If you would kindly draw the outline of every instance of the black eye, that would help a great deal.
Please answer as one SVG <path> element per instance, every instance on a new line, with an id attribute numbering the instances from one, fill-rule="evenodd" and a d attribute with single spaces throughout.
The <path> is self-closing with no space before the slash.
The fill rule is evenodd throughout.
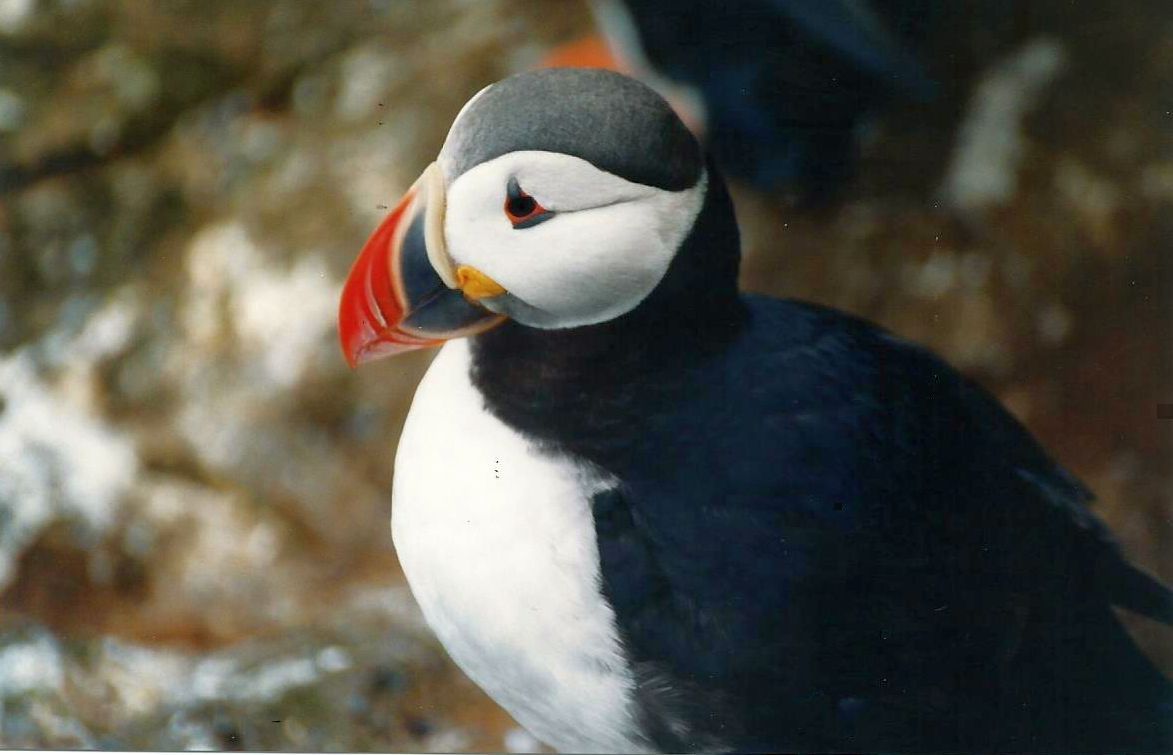
<path id="1" fill-rule="evenodd" d="M 531 227 L 552 217 L 553 213 L 545 208 L 532 197 L 521 189 L 516 179 L 511 178 L 507 187 L 507 195 L 504 207 L 505 213 L 515 229 L 522 229 Z"/>
<path id="2" fill-rule="evenodd" d="M 531 196 L 523 195 L 516 197 L 509 197 L 507 201 L 506 208 L 507 213 L 510 217 L 519 219 L 527 217 L 537 209 L 538 204 Z"/>

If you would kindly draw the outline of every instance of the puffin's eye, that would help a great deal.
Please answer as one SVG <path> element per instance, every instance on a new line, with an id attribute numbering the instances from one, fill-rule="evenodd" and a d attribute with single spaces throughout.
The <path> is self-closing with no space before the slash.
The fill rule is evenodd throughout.
<path id="1" fill-rule="evenodd" d="M 522 190 L 515 178 L 511 178 L 507 187 L 507 195 L 504 208 L 507 216 L 515 229 L 522 229 L 531 227 L 552 217 L 553 213 L 540 205 L 533 197 Z"/>

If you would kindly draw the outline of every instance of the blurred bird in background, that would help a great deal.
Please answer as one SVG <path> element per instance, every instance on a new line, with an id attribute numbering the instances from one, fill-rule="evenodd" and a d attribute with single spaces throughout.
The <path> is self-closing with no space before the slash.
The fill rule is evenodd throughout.
<path id="1" fill-rule="evenodd" d="M 691 129 L 703 139 L 726 173 L 767 192 L 791 188 L 804 201 L 820 203 L 832 197 L 853 170 L 860 132 L 879 108 L 895 100 L 922 100 L 932 95 L 935 86 L 914 52 L 943 4 L 916 0 L 830 0 L 821 3 L 798 0 L 747 0 L 738 3 L 707 0 L 593 0 L 592 9 L 605 41 L 588 37 L 551 54 L 545 65 L 610 67 L 642 79 L 667 98 Z"/>

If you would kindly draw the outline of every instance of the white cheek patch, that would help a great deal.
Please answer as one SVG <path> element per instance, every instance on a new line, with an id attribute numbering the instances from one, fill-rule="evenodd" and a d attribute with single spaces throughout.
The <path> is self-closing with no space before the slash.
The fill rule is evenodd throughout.
<path id="1" fill-rule="evenodd" d="M 705 175 L 690 189 L 674 192 L 631 182 L 598 169 L 580 158 L 551 152 L 527 151 L 507 154 L 471 169 L 449 185 L 445 231 L 449 253 L 457 265 L 471 265 L 503 285 L 510 294 L 485 303 L 527 325 L 542 328 L 565 328 L 600 323 L 632 311 L 659 283 L 702 208 L 707 182 Z M 514 229 L 503 211 L 509 178 L 514 177 L 526 192 L 555 214 L 550 220 L 525 229 Z"/>
<path id="2" fill-rule="evenodd" d="M 580 158 L 549 152 L 532 151 L 512 153 L 520 158 L 527 157 L 511 167 L 511 174 L 517 178 L 520 186 L 552 211 L 569 212 L 598 208 L 623 202 L 651 198 L 664 191 L 651 186 L 631 182 L 596 168 L 590 163 Z"/>

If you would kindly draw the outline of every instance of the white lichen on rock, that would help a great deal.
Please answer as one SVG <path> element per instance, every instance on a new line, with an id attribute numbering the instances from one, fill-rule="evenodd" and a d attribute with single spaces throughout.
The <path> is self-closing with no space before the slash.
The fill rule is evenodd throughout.
<path id="1" fill-rule="evenodd" d="M 1008 202 L 1017 190 L 1018 169 L 1026 151 L 1023 120 L 1038 103 L 1041 94 L 1063 69 L 1066 58 L 1063 47 L 1056 39 L 1040 38 L 1029 43 L 1015 54 L 994 66 L 977 87 L 971 98 L 957 136 L 953 154 L 941 191 L 945 202 L 959 209 L 970 210 Z"/>
<path id="2" fill-rule="evenodd" d="M 85 410 L 62 400 L 59 391 L 38 374 L 30 350 L 21 350 L 10 356 L 0 358 L 0 397 L 3 401 L 0 423 L 0 589 L 9 582 L 14 561 L 45 527 L 59 520 L 80 526 L 82 535 L 99 533 L 112 523 L 118 507 L 132 486 L 138 471 L 138 458 L 131 438 Z"/>

